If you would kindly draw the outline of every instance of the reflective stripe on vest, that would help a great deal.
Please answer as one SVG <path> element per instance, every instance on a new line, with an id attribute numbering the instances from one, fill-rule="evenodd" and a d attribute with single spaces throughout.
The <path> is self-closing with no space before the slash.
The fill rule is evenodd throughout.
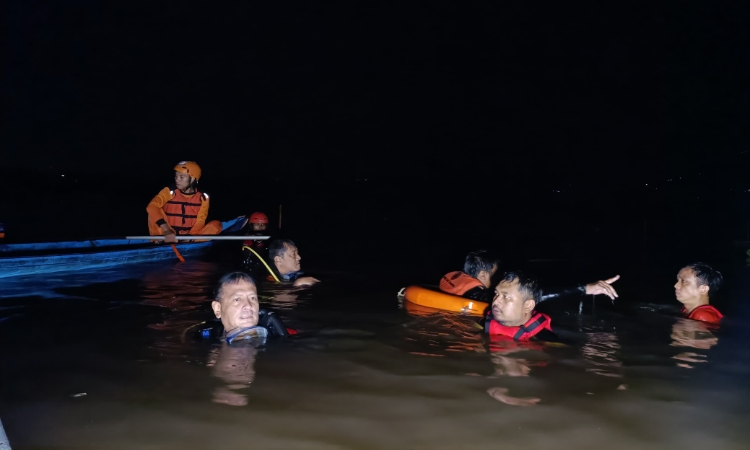
<path id="1" fill-rule="evenodd" d="M 183 234 L 189 232 L 196 222 L 203 200 L 203 195 L 198 191 L 190 198 L 183 195 L 181 191 L 175 190 L 173 193 L 173 198 L 164 205 L 163 209 L 167 217 L 166 222 L 178 233 Z"/>
<path id="2" fill-rule="evenodd" d="M 527 322 L 521 326 L 506 326 L 501 324 L 492 318 L 491 314 L 486 317 L 485 329 L 489 334 L 493 334 L 506 336 L 516 340 L 527 340 L 539 333 L 544 329 L 551 329 L 550 325 L 551 319 L 546 315 L 541 313 L 537 313 Z"/>
<path id="3" fill-rule="evenodd" d="M 478 287 L 484 287 L 484 285 L 477 279 L 461 271 L 455 271 L 457 272 L 452 272 L 445 275 L 441 278 L 439 286 L 440 290 L 447 293 L 460 296 L 462 295 L 471 289 Z"/>

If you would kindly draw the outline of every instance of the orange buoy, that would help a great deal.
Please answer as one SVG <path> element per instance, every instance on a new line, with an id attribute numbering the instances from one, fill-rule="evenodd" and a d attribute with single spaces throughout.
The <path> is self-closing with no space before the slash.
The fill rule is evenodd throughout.
<path id="1" fill-rule="evenodd" d="M 423 306 L 443 310 L 463 313 L 470 315 L 482 315 L 489 304 L 484 302 L 469 299 L 445 293 L 436 289 L 432 289 L 418 286 L 410 286 L 405 289 L 404 296 L 406 300 L 412 303 Z"/>

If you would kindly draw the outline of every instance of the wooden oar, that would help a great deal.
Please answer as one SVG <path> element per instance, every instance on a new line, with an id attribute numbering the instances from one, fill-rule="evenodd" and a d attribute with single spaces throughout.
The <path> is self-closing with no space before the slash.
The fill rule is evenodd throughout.
<path id="1" fill-rule="evenodd" d="M 174 237 L 178 240 L 208 240 L 212 241 L 217 240 L 226 240 L 230 241 L 243 240 L 266 240 L 270 239 L 270 236 L 235 236 L 213 235 L 177 235 Z M 124 239 L 131 240 L 164 240 L 165 236 L 155 235 L 157 236 L 128 236 Z"/>

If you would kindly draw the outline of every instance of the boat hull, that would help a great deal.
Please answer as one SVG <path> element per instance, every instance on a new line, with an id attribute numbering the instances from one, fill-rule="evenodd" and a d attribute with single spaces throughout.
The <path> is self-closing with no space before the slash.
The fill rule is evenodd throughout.
<path id="1" fill-rule="evenodd" d="M 0 278 L 73 271 L 89 270 L 124 265 L 176 259 L 173 249 L 168 245 L 144 244 L 140 242 L 121 240 L 100 240 L 96 241 L 84 241 L 26 244 L 0 245 Z M 205 253 L 211 245 L 211 241 L 199 243 L 178 244 L 177 248 L 184 258 L 196 257 Z"/>

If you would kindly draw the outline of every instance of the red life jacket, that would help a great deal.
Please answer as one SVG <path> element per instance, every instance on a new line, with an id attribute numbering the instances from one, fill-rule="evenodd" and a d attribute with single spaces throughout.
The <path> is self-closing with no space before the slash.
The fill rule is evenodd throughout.
<path id="1" fill-rule="evenodd" d="M 683 308 L 683 314 L 689 319 L 701 321 L 712 324 L 719 324 L 723 316 L 714 306 L 708 305 L 702 305 L 697 307 L 692 311 L 688 315 L 687 310 Z"/>
<path id="2" fill-rule="evenodd" d="M 243 245 L 250 247 L 257 251 L 263 251 L 267 250 L 267 240 L 256 240 L 252 239 L 253 235 L 249 235 L 247 240 L 243 241 Z"/>
<path id="3" fill-rule="evenodd" d="M 179 234 L 188 234 L 197 220 L 201 205 L 204 200 L 204 195 L 196 190 L 195 194 L 189 198 L 184 195 L 178 190 L 174 190 L 172 199 L 162 207 L 167 217 L 167 223 Z"/>
<path id="4" fill-rule="evenodd" d="M 451 272 L 443 276 L 440 281 L 439 289 L 447 293 L 460 296 L 462 295 L 471 289 L 478 287 L 485 287 L 478 279 L 472 277 L 465 273 L 460 271 Z"/>
<path id="5" fill-rule="evenodd" d="M 528 340 L 543 330 L 546 329 L 551 331 L 551 318 L 545 314 L 534 311 L 531 318 L 523 326 L 507 326 L 503 325 L 492 318 L 491 314 L 487 315 L 485 326 L 486 331 L 491 335 L 501 335 L 509 337 L 515 340 Z"/>

